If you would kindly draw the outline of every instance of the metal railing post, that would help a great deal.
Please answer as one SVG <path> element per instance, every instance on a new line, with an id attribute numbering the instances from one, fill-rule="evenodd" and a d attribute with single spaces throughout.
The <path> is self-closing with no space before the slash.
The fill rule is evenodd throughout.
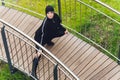
<path id="1" fill-rule="evenodd" d="M 1 0 L 2 4 L 3 7 L 5 5 L 4 0 Z"/>
<path id="2" fill-rule="evenodd" d="M 119 61 L 118 59 L 118 63 L 120 66 L 120 44 L 119 47 L 118 57 Z"/>
<path id="3" fill-rule="evenodd" d="M 3 27 L 1 29 L 1 33 L 4 47 L 7 59 L 9 67 L 11 73 L 12 75 L 15 71 L 15 70 L 12 65 L 10 56 L 10 52 L 9 52 L 7 40 L 5 32 L 5 25 L 3 23 Z"/>
<path id="4" fill-rule="evenodd" d="M 62 19 L 61 8 L 61 0 L 58 0 L 58 12 L 61 19 Z"/>
<path id="5" fill-rule="evenodd" d="M 58 65 L 59 64 L 55 65 L 54 70 L 54 80 L 58 80 Z"/>

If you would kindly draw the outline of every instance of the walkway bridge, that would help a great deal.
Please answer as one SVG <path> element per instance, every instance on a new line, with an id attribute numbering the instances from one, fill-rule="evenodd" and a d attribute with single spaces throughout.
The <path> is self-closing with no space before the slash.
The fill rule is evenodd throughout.
<path id="1" fill-rule="evenodd" d="M 31 75 L 32 61 L 34 57 L 35 51 L 37 50 L 35 47 L 36 44 L 41 47 L 43 51 L 42 56 L 39 62 L 39 65 L 37 69 L 37 75 L 39 79 L 40 80 L 120 80 L 120 66 L 117 62 L 110 58 L 92 45 L 86 42 L 70 33 L 63 36 L 64 37 L 56 38 L 52 41 L 56 44 L 52 47 L 47 46 L 43 47 L 33 40 L 34 34 L 35 32 L 39 27 L 42 22 L 42 20 L 27 14 L 11 8 L 9 8 L 5 6 L 0 6 L 0 28 L 1 32 L 0 37 L 0 59 L 8 63 L 12 74 L 13 73 L 14 73 L 15 68 L 30 76 L 34 79 L 35 79 L 35 77 Z M 115 59 L 119 61 L 119 59 L 111 54 L 114 58 Z M 54 73 L 55 72 L 58 74 L 54 75 Z M 84 4 L 81 1 L 80 4 Z M 57 75 L 57 79 L 53 79 L 56 77 Z"/>

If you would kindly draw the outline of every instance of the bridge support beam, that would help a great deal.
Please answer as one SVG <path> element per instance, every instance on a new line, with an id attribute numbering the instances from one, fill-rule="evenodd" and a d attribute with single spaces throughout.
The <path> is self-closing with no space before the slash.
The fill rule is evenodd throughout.
<path id="1" fill-rule="evenodd" d="M 6 55 L 8 63 L 8 64 L 11 74 L 13 74 L 17 71 L 16 70 L 12 65 L 11 59 L 10 56 L 10 52 L 9 52 L 7 40 L 5 32 L 5 25 L 3 23 L 3 28 L 2 26 L 1 33 L 3 42 Z"/>
<path id="2" fill-rule="evenodd" d="M 55 65 L 54 70 L 54 80 L 58 80 L 58 65 L 59 64 Z"/>
<path id="3" fill-rule="evenodd" d="M 61 19 L 62 21 L 61 9 L 61 0 L 58 0 L 58 12 Z"/>
<path id="4" fill-rule="evenodd" d="M 4 0 L 1 0 L 2 4 L 3 7 L 5 5 Z"/>

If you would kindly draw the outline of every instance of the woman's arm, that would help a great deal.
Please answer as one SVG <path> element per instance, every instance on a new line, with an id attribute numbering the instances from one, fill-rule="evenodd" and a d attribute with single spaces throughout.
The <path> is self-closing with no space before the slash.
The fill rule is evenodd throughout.
<path id="1" fill-rule="evenodd" d="M 57 23 L 62 23 L 62 21 L 58 15 L 59 14 L 54 13 L 54 17 L 55 21 L 59 22 Z"/>

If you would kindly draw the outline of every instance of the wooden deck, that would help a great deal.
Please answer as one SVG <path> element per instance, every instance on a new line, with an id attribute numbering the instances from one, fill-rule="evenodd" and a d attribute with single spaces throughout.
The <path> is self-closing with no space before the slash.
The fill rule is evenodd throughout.
<path id="1" fill-rule="evenodd" d="M 115 62 L 107 56 L 105 55 L 94 47 L 90 45 L 83 41 L 84 40 L 79 39 L 71 34 L 67 34 L 63 36 L 64 37 L 54 39 L 55 45 L 53 47 L 45 46 L 48 50 L 49 50 L 57 57 L 70 69 L 82 80 L 120 80 L 120 66 Z M 42 22 L 42 20 L 39 20 L 39 19 L 32 16 L 26 14 L 13 9 L 10 9 L 6 7 L 0 6 L 0 19 L 2 19 L 11 24 L 14 26 L 18 26 L 16 27 L 21 30 L 33 38 L 35 32 Z M 3 53 L 0 53 L 0 55 L 4 54 L 4 50 L 3 49 L 2 42 L 3 41 L 0 41 L 1 44 L 1 46 L 0 48 L 2 49 Z M 0 26 L 1 27 L 2 27 L 1 23 Z M 1 40 L 1 35 L 0 38 L 0 39 Z M 5 57 L 4 55 L 3 57 Z"/>

